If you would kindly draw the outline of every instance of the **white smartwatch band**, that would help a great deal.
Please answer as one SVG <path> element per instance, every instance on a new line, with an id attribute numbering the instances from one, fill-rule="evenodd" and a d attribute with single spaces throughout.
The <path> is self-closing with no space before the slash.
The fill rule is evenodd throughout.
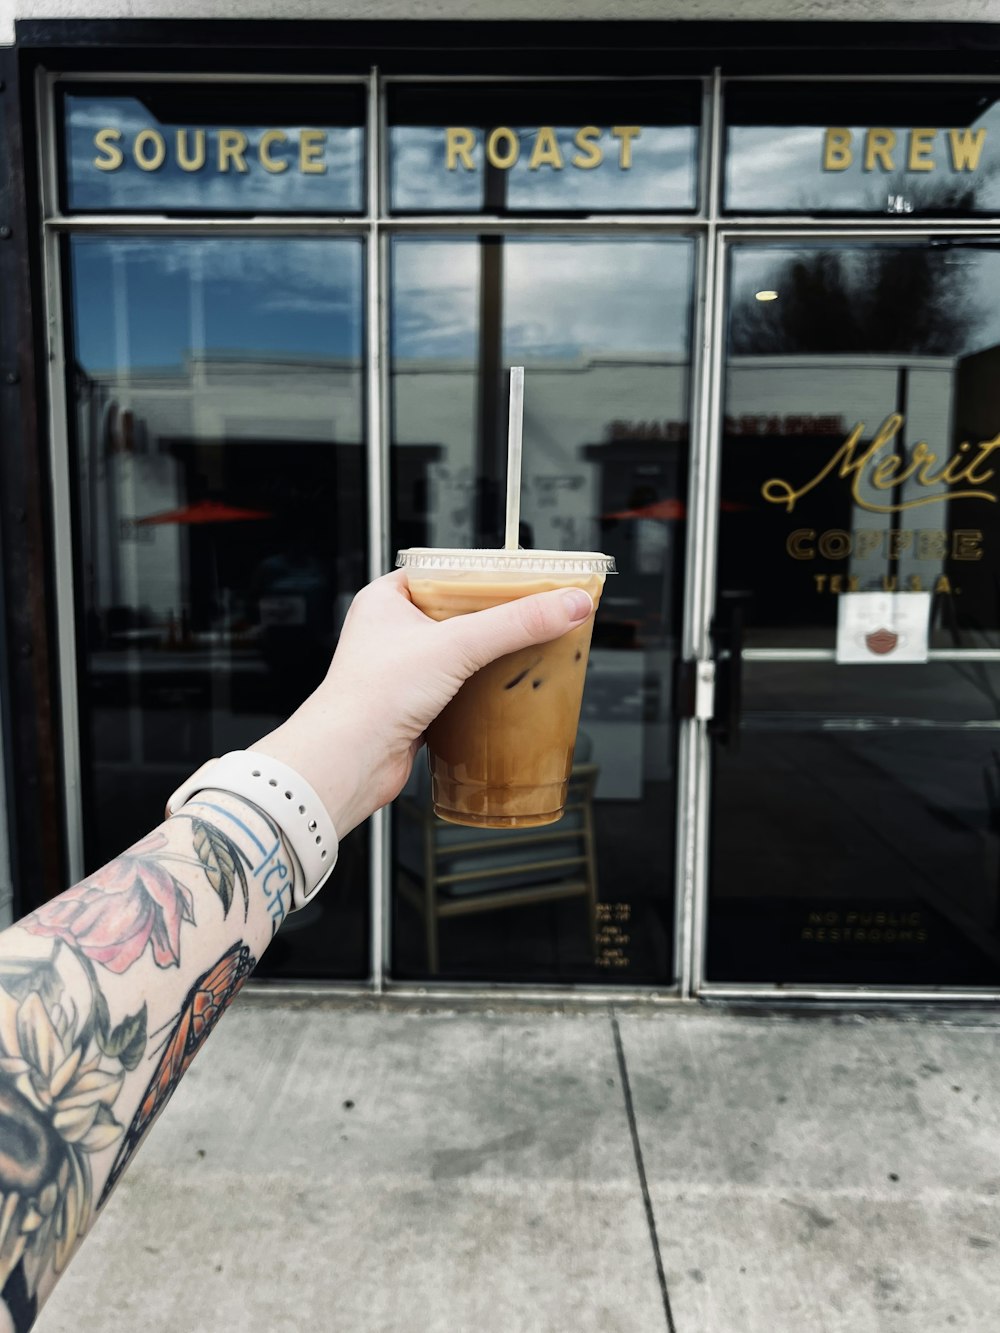
<path id="1" fill-rule="evenodd" d="M 332 820 L 313 788 L 291 767 L 255 750 L 231 752 L 209 761 L 188 778 L 169 798 L 166 809 L 171 816 L 201 791 L 209 789 L 225 791 L 246 799 L 271 818 L 285 836 L 302 869 L 304 883 L 296 885 L 292 895 L 292 911 L 302 908 L 327 880 L 336 863 L 339 843 Z"/>

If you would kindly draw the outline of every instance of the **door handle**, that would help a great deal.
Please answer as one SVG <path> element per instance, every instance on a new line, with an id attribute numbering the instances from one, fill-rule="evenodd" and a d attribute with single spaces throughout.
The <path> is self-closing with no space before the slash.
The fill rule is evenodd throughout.
<path id="1" fill-rule="evenodd" d="M 715 715 L 708 725 L 708 732 L 733 754 L 739 753 L 743 698 L 743 651 L 746 609 L 752 593 L 742 590 L 726 590 L 720 593 L 717 611 L 711 630 L 717 682 Z"/>

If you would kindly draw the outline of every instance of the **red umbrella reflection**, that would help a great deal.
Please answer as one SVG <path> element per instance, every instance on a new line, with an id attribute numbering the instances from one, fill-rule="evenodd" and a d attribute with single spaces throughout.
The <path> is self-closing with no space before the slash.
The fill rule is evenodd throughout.
<path id="1" fill-rule="evenodd" d="M 677 498 L 665 498 L 634 508 L 611 512 L 601 516 L 605 519 L 646 519 L 666 521 L 678 521 L 686 518 L 686 504 Z M 749 506 L 745 504 L 723 500 L 719 508 L 724 512 L 739 512 L 747 510 Z"/>
<path id="2" fill-rule="evenodd" d="M 171 524 L 191 525 L 267 519 L 273 517 L 270 512 L 237 507 L 215 500 L 203 500 L 183 507 L 136 519 L 136 524 L 145 526 Z"/>
<path id="3" fill-rule="evenodd" d="M 685 518 L 686 506 L 681 500 L 674 498 L 668 498 L 646 504 L 639 507 L 612 512 L 601 516 L 606 519 L 657 519 L 667 521 L 675 521 Z"/>

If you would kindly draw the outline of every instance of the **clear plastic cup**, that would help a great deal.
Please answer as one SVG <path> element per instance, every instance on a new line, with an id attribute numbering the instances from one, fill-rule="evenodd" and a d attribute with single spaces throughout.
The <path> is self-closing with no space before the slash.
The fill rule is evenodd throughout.
<path id="1" fill-rule="evenodd" d="M 435 814 L 457 824 L 494 828 L 539 826 L 555 822 L 563 815 L 575 744 L 594 615 L 556 641 L 510 654 L 488 665 L 470 678 L 428 731 L 427 742 Z M 486 608 L 538 592 L 565 587 L 579 587 L 591 594 L 596 610 L 607 574 L 614 571 L 614 559 L 598 552 L 517 551 L 428 548 L 411 548 L 398 552 L 396 565 L 405 569 L 412 601 L 428 616 L 440 620 Z"/>

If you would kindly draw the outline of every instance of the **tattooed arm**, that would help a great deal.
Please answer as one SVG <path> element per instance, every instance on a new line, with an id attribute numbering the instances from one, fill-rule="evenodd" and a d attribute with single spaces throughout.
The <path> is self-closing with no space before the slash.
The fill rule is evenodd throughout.
<path id="1" fill-rule="evenodd" d="M 204 791 L 128 851 L 0 935 L 0 1332 L 26 1330 L 173 1089 L 284 918 L 301 870 L 278 825 L 254 805 L 227 792 Z M 591 614 L 591 598 L 577 590 L 550 592 L 439 624 L 411 605 L 403 575 L 395 573 L 371 585 L 355 598 L 326 680 L 282 726 L 253 745 L 297 770 L 319 793 L 341 837 L 400 792 L 426 728 L 472 672 L 504 653 L 555 638 Z"/>

